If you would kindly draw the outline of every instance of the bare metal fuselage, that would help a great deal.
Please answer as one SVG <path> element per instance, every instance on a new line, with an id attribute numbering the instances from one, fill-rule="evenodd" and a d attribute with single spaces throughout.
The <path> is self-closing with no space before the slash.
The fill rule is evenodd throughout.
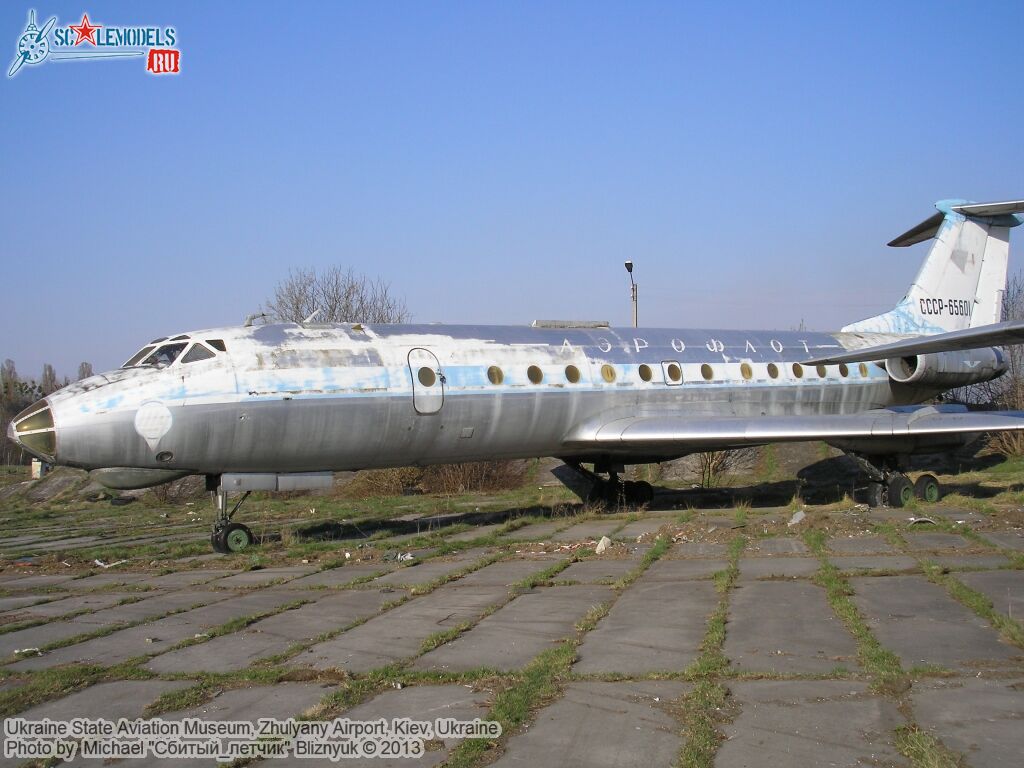
<path id="1" fill-rule="evenodd" d="M 588 421 L 666 411 L 697 417 L 845 414 L 924 400 L 934 392 L 899 387 L 878 364 L 802 368 L 799 361 L 887 338 L 801 332 L 704 331 L 653 329 L 544 329 L 520 327 L 408 325 L 384 326 L 287 324 L 193 332 L 188 340 L 222 339 L 227 349 L 211 359 L 162 367 L 130 367 L 79 382 L 48 397 L 54 425 L 56 462 L 85 468 L 130 467 L 215 475 L 226 472 L 307 472 L 543 456 L 636 463 L 665 459 L 700 448 L 696 445 L 642 454 L 566 445 L 566 435 Z"/>

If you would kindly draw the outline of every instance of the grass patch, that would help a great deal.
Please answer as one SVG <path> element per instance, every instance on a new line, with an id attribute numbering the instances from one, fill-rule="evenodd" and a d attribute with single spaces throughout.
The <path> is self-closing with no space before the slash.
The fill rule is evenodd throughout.
<path id="1" fill-rule="evenodd" d="M 899 752 L 910 760 L 913 768 L 962 768 L 966 764 L 961 757 L 947 748 L 931 735 L 915 726 L 905 726 L 896 729 L 894 745 Z"/>
<path id="2" fill-rule="evenodd" d="M 96 665 L 74 665 L 25 673 L 24 684 L 4 691 L 0 691 L 0 716 L 10 717 L 44 702 L 63 697 L 100 682 L 115 680 L 146 679 L 154 677 L 152 673 L 135 667 L 137 663 L 133 660 L 113 667 L 107 667 Z"/>

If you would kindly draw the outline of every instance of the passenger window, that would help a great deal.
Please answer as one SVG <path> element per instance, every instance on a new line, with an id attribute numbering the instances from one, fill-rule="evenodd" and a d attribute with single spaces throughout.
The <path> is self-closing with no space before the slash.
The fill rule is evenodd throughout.
<path id="1" fill-rule="evenodd" d="M 216 355 L 202 344 L 195 343 L 188 351 L 182 359 L 182 364 L 187 364 L 212 358 Z"/>
<path id="2" fill-rule="evenodd" d="M 160 367 L 165 367 L 172 364 L 184 350 L 187 345 L 184 343 L 175 343 L 173 344 L 166 344 L 160 347 L 146 358 L 142 363 L 144 365 L 154 365 Z"/>

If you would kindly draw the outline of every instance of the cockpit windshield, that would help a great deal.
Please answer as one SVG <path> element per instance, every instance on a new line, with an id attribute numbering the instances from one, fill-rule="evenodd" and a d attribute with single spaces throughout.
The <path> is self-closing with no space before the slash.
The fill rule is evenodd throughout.
<path id="1" fill-rule="evenodd" d="M 188 344 L 181 342 L 162 345 L 141 361 L 141 365 L 154 365 L 160 367 L 165 367 L 172 364 L 184 350 Z"/>
<path id="2" fill-rule="evenodd" d="M 145 366 L 166 367 L 178 361 L 182 364 L 192 363 L 215 358 L 218 352 L 227 351 L 224 341 L 220 339 L 207 339 L 205 344 L 198 342 L 190 342 L 187 336 L 179 336 L 168 341 L 165 337 L 151 342 L 122 365 L 122 368 Z M 186 341 L 177 341 L 183 337 Z M 188 352 L 181 356 L 188 347 Z"/>

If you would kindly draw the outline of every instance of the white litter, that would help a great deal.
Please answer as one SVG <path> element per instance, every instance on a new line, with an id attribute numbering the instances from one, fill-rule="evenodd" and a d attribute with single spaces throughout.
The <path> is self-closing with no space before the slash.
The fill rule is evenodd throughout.
<path id="1" fill-rule="evenodd" d="M 596 554 L 600 555 L 610 547 L 612 543 L 610 539 L 606 536 L 602 536 L 597 545 L 595 550 Z"/>

